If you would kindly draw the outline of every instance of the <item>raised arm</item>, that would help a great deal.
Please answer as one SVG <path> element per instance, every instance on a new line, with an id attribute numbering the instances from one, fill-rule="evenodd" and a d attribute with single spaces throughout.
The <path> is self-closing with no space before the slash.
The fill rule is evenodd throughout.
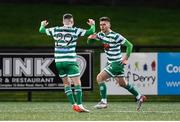
<path id="1" fill-rule="evenodd" d="M 95 33 L 95 21 L 92 19 L 88 19 L 88 20 L 87 24 L 90 25 L 90 29 L 87 30 L 85 34 L 86 35 L 90 35 L 94 33 Z"/>
<path id="2" fill-rule="evenodd" d="M 43 22 L 42 20 L 39 30 L 40 33 L 46 33 L 46 28 L 45 27 L 50 23 L 46 20 L 44 20 Z"/>

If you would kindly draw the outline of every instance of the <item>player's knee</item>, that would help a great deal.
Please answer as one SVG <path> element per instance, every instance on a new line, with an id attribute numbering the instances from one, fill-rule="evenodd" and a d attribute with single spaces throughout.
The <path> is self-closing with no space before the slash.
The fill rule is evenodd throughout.
<path id="1" fill-rule="evenodd" d="M 63 82 L 63 83 L 65 87 L 68 86 L 72 85 L 69 83 L 71 82 L 65 81 Z"/>
<path id="2" fill-rule="evenodd" d="M 123 80 L 120 85 L 122 87 L 126 87 L 128 83 L 126 80 Z"/>
<path id="3" fill-rule="evenodd" d="M 81 85 L 81 81 L 80 80 L 76 80 L 72 82 L 74 82 L 74 85 Z"/>
<path id="4" fill-rule="evenodd" d="M 118 84 L 122 87 L 126 87 L 126 83 L 122 82 L 121 82 Z"/>

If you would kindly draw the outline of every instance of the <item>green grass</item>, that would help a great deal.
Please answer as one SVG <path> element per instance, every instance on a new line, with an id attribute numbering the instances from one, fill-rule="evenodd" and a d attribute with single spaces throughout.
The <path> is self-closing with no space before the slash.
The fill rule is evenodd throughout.
<path id="1" fill-rule="evenodd" d="M 158 8 L 138 7 L 108 6 L 98 6 L 78 5 L 74 5 L 48 4 L 0 4 L 0 28 L 0 46 L 13 46 L 21 47 L 28 46 L 54 46 L 53 41 L 48 37 L 39 33 L 38 30 L 40 23 L 40 21 L 46 19 L 50 21 L 49 27 L 61 25 L 61 21 L 63 13 L 69 12 L 73 14 L 75 19 L 75 26 L 83 28 L 88 28 L 86 22 L 88 18 L 92 18 L 96 20 L 97 31 L 99 31 L 99 26 L 98 21 L 99 17 L 104 16 L 109 16 L 112 21 L 112 29 L 120 33 L 130 40 L 135 45 L 179 45 L 180 35 L 179 37 L 180 27 L 180 9 Z M 77 45 L 86 45 L 86 38 L 81 38 Z"/>
<path id="2" fill-rule="evenodd" d="M 6 120 L 4 121 L 11 120 L 42 120 L 47 120 L 51 121 L 58 120 L 56 121 L 73 120 L 82 121 L 89 120 L 103 120 L 108 121 L 117 120 L 115 121 L 123 120 L 127 120 L 129 121 L 134 120 L 134 121 L 138 120 L 142 120 L 149 121 L 156 120 L 165 121 L 180 120 L 180 103 L 176 102 L 148 102 L 144 104 L 143 105 L 142 110 L 138 112 L 135 110 L 136 106 L 137 105 L 133 102 L 109 102 L 109 105 L 107 109 L 99 110 L 94 109 L 93 106 L 97 103 L 93 102 L 88 102 L 84 104 L 91 110 L 91 113 L 77 113 L 71 110 L 71 105 L 67 102 L 1 102 L 0 105 L 0 120 Z"/>

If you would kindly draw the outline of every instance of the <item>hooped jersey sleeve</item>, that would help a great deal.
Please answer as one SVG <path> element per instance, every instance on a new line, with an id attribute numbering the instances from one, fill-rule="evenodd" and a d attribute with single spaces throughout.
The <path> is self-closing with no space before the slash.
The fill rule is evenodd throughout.
<path id="1" fill-rule="evenodd" d="M 50 28 L 46 28 L 46 34 L 49 36 L 53 36 L 54 31 L 56 27 L 52 27 Z"/>
<path id="2" fill-rule="evenodd" d="M 77 28 L 77 33 L 78 37 L 83 36 L 85 35 L 86 31 L 86 30 L 81 28 Z"/>
<path id="3" fill-rule="evenodd" d="M 125 38 L 121 35 L 117 33 L 115 37 L 116 42 L 122 44 L 124 44 L 125 43 L 127 39 Z"/>

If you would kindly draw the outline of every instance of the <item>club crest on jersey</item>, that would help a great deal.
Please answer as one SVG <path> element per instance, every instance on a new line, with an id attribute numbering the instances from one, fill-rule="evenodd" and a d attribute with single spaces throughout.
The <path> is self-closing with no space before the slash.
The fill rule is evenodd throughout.
<path id="1" fill-rule="evenodd" d="M 103 46 L 105 50 L 109 50 L 110 46 L 109 44 L 103 44 Z"/>

